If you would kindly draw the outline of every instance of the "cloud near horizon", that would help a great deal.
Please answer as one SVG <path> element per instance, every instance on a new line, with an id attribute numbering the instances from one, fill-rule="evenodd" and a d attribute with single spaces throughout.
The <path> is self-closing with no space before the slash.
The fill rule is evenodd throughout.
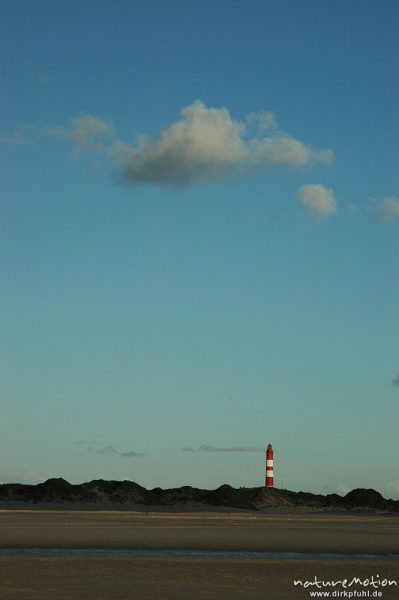
<path id="1" fill-rule="evenodd" d="M 239 452 L 243 453 L 248 452 L 264 452 L 266 448 L 260 447 L 217 447 L 209 445 L 204 444 L 199 447 L 199 451 L 204 452 Z"/>
<path id="2" fill-rule="evenodd" d="M 232 175 L 243 174 L 253 170 L 261 170 L 278 164 L 294 168 L 303 168 L 315 163 L 330 163 L 334 156 L 331 150 L 316 151 L 310 146 L 279 130 L 272 113 L 253 113 L 247 116 L 244 122 L 233 120 L 227 108 L 209 108 L 200 99 L 181 110 L 181 118 L 162 130 L 159 136 L 152 141 L 145 136 L 139 136 L 137 146 L 118 141 L 111 145 L 109 153 L 119 167 L 121 181 L 133 183 L 143 183 L 180 188 L 199 182 L 215 182 L 224 180 Z"/>
<path id="3" fill-rule="evenodd" d="M 198 447 L 198 452 L 244 452 L 242 453 L 249 452 L 260 452 L 260 451 L 264 452 L 266 448 L 254 447 L 217 447 L 210 445 L 203 444 Z M 182 449 L 183 452 L 197 452 L 194 448 L 185 446 Z"/>
<path id="4" fill-rule="evenodd" d="M 34 468 L 26 469 L 22 468 L 14 471 L 0 470 L 0 479 L 1 483 L 21 483 L 31 485 L 35 485 L 39 483 L 42 483 L 51 477 L 51 475 L 42 473 L 40 470 Z"/>
<path id="5" fill-rule="evenodd" d="M 300 188 L 297 193 L 299 200 L 306 212 L 312 216 L 319 217 L 330 217 L 337 213 L 337 205 L 332 190 L 327 188 L 320 184 L 308 184 L 310 185 L 305 185 Z"/>
<path id="6" fill-rule="evenodd" d="M 387 481 L 383 483 L 380 487 L 385 498 L 386 497 L 399 498 L 399 480 L 395 480 L 391 481 Z"/>
<path id="7" fill-rule="evenodd" d="M 88 453 L 92 453 L 110 456 L 114 455 L 123 457 L 132 458 L 145 456 L 145 453 L 141 452 L 131 451 L 119 452 L 114 446 L 110 445 L 102 446 L 99 448 L 93 448 L 92 445 L 96 446 L 100 445 L 99 442 L 94 441 L 90 442 L 80 441 L 76 444 L 87 445 L 86 450 Z"/>
<path id="8" fill-rule="evenodd" d="M 338 481 L 332 481 L 334 482 L 329 482 L 323 485 L 323 493 L 328 494 L 339 494 L 340 496 L 344 496 L 351 490 L 350 486 L 345 483 L 346 482 Z"/>

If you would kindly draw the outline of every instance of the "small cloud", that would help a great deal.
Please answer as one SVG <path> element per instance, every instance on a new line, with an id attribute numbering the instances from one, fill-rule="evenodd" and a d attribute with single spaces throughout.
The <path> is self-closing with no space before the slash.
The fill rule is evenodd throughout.
<path id="1" fill-rule="evenodd" d="M 119 452 L 114 446 L 110 445 L 106 445 L 99 448 L 100 443 L 96 441 L 86 441 L 82 440 L 82 441 L 77 442 L 77 444 L 86 446 L 86 452 L 109 456 L 119 456 L 129 458 L 141 457 L 145 455 L 145 453 L 131 450 L 132 451 Z"/>
<path id="2" fill-rule="evenodd" d="M 332 482 L 328 483 L 323 486 L 323 491 L 328 494 L 336 493 L 342 496 L 344 496 L 352 489 L 346 483 L 338 481 L 339 482 Z"/>
<path id="3" fill-rule="evenodd" d="M 395 386 L 399 386 L 399 374 L 397 375 L 396 376 L 392 381 L 392 385 Z"/>
<path id="4" fill-rule="evenodd" d="M 145 455 L 143 452 L 128 451 L 126 452 L 122 452 L 118 454 L 123 457 L 133 458 L 136 457 L 141 457 Z"/>
<path id="5" fill-rule="evenodd" d="M 300 188 L 297 193 L 299 200 L 304 208 L 310 215 L 318 217 L 329 217 L 333 215 L 337 212 L 337 205 L 332 190 L 326 188 L 320 184 L 308 184 L 310 185 L 305 185 Z"/>
<path id="6" fill-rule="evenodd" d="M 105 146 L 103 140 L 111 135 L 113 131 L 113 124 L 109 122 L 91 115 L 85 115 L 72 118 L 68 127 L 61 126 L 40 128 L 41 135 L 45 137 L 69 141 L 72 145 L 72 152 L 74 157 L 83 152 L 100 152 L 105 151 Z"/>
<path id="7" fill-rule="evenodd" d="M 192 105 L 184 107 L 181 111 L 181 118 L 162 130 L 157 138 L 151 140 L 142 135 L 134 146 L 117 140 L 110 148 L 109 154 L 119 166 L 122 180 L 132 183 L 148 183 L 161 186 L 183 187 L 200 182 L 215 182 L 223 180 L 233 175 L 244 174 L 253 170 L 260 170 L 277 165 L 283 165 L 294 168 L 302 168 L 318 162 L 329 163 L 334 158 L 331 150 L 318 151 L 278 129 L 273 113 L 252 113 L 242 122 L 233 119 L 226 108 L 210 108 L 198 99 Z"/>
<path id="8" fill-rule="evenodd" d="M 33 469 L 22 469 L 14 471 L 0 471 L 0 481 L 3 483 L 11 483 L 36 484 L 41 483 L 47 480 L 49 476 L 36 469 L 32 468 Z"/>
<path id="9" fill-rule="evenodd" d="M 94 440 L 81 440 L 75 443 L 78 445 L 83 446 L 84 446 L 87 453 L 95 452 L 96 450 L 95 446 L 101 446 L 100 442 L 98 442 Z"/>
<path id="10" fill-rule="evenodd" d="M 204 452 L 236 452 L 240 453 L 251 452 L 264 452 L 265 449 L 260 447 L 217 447 L 209 445 L 204 444 L 199 447 L 199 451 Z"/>
<path id="11" fill-rule="evenodd" d="M 381 489 L 381 493 L 387 498 L 399 498 L 399 480 L 395 480 L 391 481 L 385 482 L 378 487 Z"/>
<path id="12" fill-rule="evenodd" d="M 392 196 L 383 199 L 375 209 L 375 212 L 377 216 L 381 221 L 390 222 L 394 220 L 399 217 L 399 198 Z"/>
<path id="13" fill-rule="evenodd" d="M 182 448 L 183 453 L 184 452 L 196 452 L 196 450 L 190 447 L 186 447 L 188 446 Z"/>
<path id="14" fill-rule="evenodd" d="M 96 454 L 112 455 L 119 454 L 119 453 L 113 446 L 109 445 L 108 445 L 96 450 Z"/>

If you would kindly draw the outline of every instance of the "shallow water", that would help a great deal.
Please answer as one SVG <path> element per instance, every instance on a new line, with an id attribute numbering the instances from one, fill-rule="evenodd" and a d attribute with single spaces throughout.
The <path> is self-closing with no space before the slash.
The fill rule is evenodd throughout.
<path id="1" fill-rule="evenodd" d="M 316 553 L 300 552 L 260 552 L 238 551 L 207 551 L 185 550 L 145 550 L 123 549 L 90 549 L 38 548 L 0 548 L 0 558 L 81 558 L 153 558 L 227 558 L 272 559 L 337 560 L 399 560 L 399 554 L 384 554 L 380 555 L 368 554 Z"/>

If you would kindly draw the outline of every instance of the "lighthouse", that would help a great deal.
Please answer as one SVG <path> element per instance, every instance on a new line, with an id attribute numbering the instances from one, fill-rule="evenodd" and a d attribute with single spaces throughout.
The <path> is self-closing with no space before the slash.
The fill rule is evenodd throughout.
<path id="1" fill-rule="evenodd" d="M 273 478 L 274 478 L 273 465 L 273 449 L 271 444 L 269 443 L 266 450 L 266 469 L 265 486 L 268 487 L 274 487 Z"/>

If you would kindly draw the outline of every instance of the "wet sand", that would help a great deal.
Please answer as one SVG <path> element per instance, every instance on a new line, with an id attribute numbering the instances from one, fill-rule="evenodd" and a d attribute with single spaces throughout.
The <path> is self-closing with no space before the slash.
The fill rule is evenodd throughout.
<path id="1" fill-rule="evenodd" d="M 100 548 L 224 550 L 244 551 L 365 553 L 377 555 L 399 553 L 399 520 L 398 516 L 317 514 L 199 513 L 168 514 L 164 513 L 17 511 L 0 511 L 0 548 Z M 315 576 L 326 580 L 378 576 L 399 580 L 399 561 L 377 560 L 357 560 L 209 558 L 18 558 L 2 557 L 0 561 L 0 600 L 141 600 L 258 599 L 309 598 L 309 591 L 294 587 L 294 579 L 313 580 Z M 399 586 L 383 590 L 383 598 L 387 600 L 399 598 Z"/>
<path id="2" fill-rule="evenodd" d="M 277 600 L 309 598 L 309 591 L 294 586 L 294 579 L 313 580 L 316 574 L 319 579 L 335 580 L 357 576 L 365 579 L 379 573 L 380 577 L 398 575 L 397 564 L 376 562 L 367 563 L 355 561 L 349 564 L 345 561 L 295 561 L 236 559 L 146 559 L 69 559 L 0 559 L 1 600 L 181 600 L 237 600 Z M 393 600 L 399 597 L 398 587 L 384 592 L 383 600 Z M 350 589 L 370 589 L 355 586 Z"/>
<path id="3" fill-rule="evenodd" d="M 399 552 L 399 516 L 375 515 L 300 514 L 292 513 L 283 515 L 259 513 L 150 513 L 62 511 L 33 511 L 0 511 L 0 547 L 29 548 L 35 547 L 82 548 L 102 548 L 222 550 L 287 552 L 322 552 L 379 554 Z"/>

